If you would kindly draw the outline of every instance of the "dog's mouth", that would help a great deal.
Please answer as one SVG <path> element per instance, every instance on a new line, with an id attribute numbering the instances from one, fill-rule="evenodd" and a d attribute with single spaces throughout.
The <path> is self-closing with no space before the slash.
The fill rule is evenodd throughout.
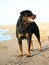
<path id="1" fill-rule="evenodd" d="M 34 15 L 32 16 L 26 17 L 26 19 L 30 20 L 34 20 L 36 17 L 36 15 Z"/>
<path id="2" fill-rule="evenodd" d="M 36 17 L 36 15 L 32 15 L 34 16 L 28 16 L 24 17 L 24 20 L 23 24 L 27 27 L 29 24 L 33 22 Z"/>
<path id="3" fill-rule="evenodd" d="M 36 15 L 32 15 L 34 16 L 25 17 L 25 22 L 28 23 L 32 23 L 36 17 Z"/>
<path id="4" fill-rule="evenodd" d="M 33 22 L 31 21 L 35 21 L 32 19 L 28 19 L 28 21 Z"/>

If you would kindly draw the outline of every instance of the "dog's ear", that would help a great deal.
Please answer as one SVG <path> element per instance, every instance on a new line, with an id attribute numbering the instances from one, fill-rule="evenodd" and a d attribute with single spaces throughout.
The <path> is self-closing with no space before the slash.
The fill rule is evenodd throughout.
<path id="1" fill-rule="evenodd" d="M 20 12 L 21 17 L 22 16 L 25 16 L 27 14 L 25 13 L 27 12 L 24 11 Z"/>
<path id="2" fill-rule="evenodd" d="M 23 11 L 19 13 L 22 15 L 25 13 Z"/>

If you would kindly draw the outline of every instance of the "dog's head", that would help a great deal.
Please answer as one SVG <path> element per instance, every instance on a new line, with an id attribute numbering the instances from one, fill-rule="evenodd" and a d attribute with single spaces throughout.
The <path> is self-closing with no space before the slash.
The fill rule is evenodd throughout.
<path id="1" fill-rule="evenodd" d="M 36 17 L 35 13 L 34 15 L 30 10 L 25 10 L 21 12 L 20 13 L 21 17 L 22 15 L 23 22 L 25 25 L 32 22 L 29 20 L 34 20 Z"/>

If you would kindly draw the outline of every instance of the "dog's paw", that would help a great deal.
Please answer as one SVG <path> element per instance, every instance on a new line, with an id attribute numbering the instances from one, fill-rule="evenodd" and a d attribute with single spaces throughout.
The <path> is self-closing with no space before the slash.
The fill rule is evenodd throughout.
<path id="1" fill-rule="evenodd" d="M 18 55 L 18 57 L 22 57 L 24 55 Z"/>
<path id="2" fill-rule="evenodd" d="M 31 55 L 26 55 L 26 57 L 31 57 Z"/>
<path id="3" fill-rule="evenodd" d="M 39 51 L 42 51 L 42 48 L 40 48 Z"/>

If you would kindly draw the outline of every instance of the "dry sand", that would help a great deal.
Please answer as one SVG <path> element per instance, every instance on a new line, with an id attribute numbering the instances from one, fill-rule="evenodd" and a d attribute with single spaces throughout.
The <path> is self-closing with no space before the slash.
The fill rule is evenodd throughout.
<path id="1" fill-rule="evenodd" d="M 27 58 L 26 57 L 27 43 L 27 41 L 25 40 L 23 40 L 23 44 L 24 56 L 22 57 L 18 57 L 19 52 L 19 48 L 17 40 L 15 33 L 16 26 L 15 25 L 1 26 L 0 25 L 0 29 L 9 29 L 10 31 L 3 34 L 12 34 L 13 35 L 13 39 L 0 42 L 0 65 L 49 65 L 49 23 L 41 23 L 39 24 L 38 24 L 40 32 L 41 40 L 41 42 L 43 50 L 41 51 L 38 50 L 38 47 L 36 38 L 33 34 L 32 39 L 34 46 L 34 51 L 31 51 L 31 57 Z"/>

